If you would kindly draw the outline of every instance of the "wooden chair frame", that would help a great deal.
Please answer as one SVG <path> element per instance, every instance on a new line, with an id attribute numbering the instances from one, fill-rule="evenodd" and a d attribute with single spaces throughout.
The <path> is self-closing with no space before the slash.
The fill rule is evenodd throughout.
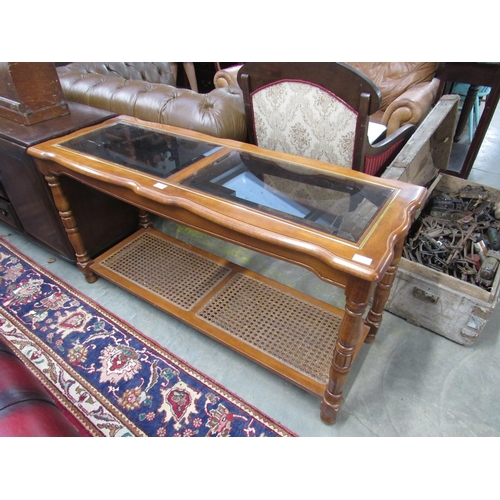
<path id="1" fill-rule="evenodd" d="M 374 145 L 370 144 L 367 133 L 370 116 L 381 108 L 382 98 L 380 91 L 371 80 L 355 69 L 343 63 L 300 63 L 245 63 L 238 72 L 238 83 L 243 92 L 248 133 L 250 142 L 257 145 L 256 135 L 254 125 L 254 114 L 252 100 L 252 95 L 261 88 L 280 81 L 299 81 L 316 85 L 342 100 L 356 112 L 357 116 L 353 150 L 352 169 L 364 172 L 367 158 L 383 164 L 377 167 L 377 173 L 392 160 L 415 130 L 415 125 L 405 125 L 397 131 Z"/>

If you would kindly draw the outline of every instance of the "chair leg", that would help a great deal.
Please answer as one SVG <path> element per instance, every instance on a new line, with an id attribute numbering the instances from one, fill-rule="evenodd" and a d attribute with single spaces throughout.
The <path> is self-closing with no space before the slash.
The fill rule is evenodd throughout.
<path id="1" fill-rule="evenodd" d="M 469 142 L 472 142 L 473 137 L 474 133 L 474 125 L 476 113 L 475 110 L 476 103 L 475 102 L 473 108 L 471 111 L 469 118 Z M 477 96 L 476 99 L 477 101 Z"/>
<path id="2" fill-rule="evenodd" d="M 477 128 L 479 117 L 480 105 L 480 101 L 479 97 L 476 97 L 474 109 L 474 128 Z"/>
<path id="3" fill-rule="evenodd" d="M 467 124 L 467 120 L 470 119 L 470 115 L 472 110 L 474 106 L 475 99 L 478 91 L 478 86 L 470 85 L 462 105 L 462 110 L 460 114 L 454 137 L 454 142 L 458 142 Z"/>
<path id="4" fill-rule="evenodd" d="M 185 71 L 187 76 L 190 87 L 193 91 L 198 92 L 198 88 L 194 63 L 190 62 L 184 62 L 183 65 Z"/>
<path id="5" fill-rule="evenodd" d="M 480 100 L 479 96 L 476 96 L 473 108 L 471 112 L 469 127 L 469 134 L 470 142 L 472 142 L 475 131 L 477 128 L 479 120 L 480 106 Z"/>

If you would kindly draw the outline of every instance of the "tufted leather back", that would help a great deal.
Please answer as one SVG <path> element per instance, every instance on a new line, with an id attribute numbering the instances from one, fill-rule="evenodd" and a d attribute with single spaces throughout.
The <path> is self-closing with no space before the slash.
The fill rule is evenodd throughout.
<path id="1" fill-rule="evenodd" d="M 172 84 L 143 80 L 147 77 L 153 80 L 166 79 L 171 73 L 160 71 L 161 66 L 169 63 L 73 63 L 57 69 L 64 94 L 67 100 L 152 122 L 176 126 L 218 137 L 245 141 L 247 135 L 243 102 L 241 91 L 237 86 L 216 89 L 206 94 L 202 94 L 186 89 L 177 88 Z M 130 78 L 138 73 L 137 78 Z M 153 73 L 150 77 L 148 71 Z"/>
<path id="2" fill-rule="evenodd" d="M 153 83 L 160 83 L 170 85 L 175 85 L 175 79 L 168 62 L 75 62 L 57 69 L 60 76 L 71 72 L 88 73 L 112 77 L 119 77 L 128 80 L 138 80 Z"/>

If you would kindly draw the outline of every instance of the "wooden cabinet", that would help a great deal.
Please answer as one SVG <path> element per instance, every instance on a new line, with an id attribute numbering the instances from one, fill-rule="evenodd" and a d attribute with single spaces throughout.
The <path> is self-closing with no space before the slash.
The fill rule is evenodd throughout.
<path id="1" fill-rule="evenodd" d="M 49 62 L 0 62 L 0 116 L 26 125 L 30 125 L 61 116 L 69 114 L 68 106 L 63 94 L 56 69 L 54 64 Z"/>
<path id="2" fill-rule="evenodd" d="M 400 262 L 390 295 L 386 305 L 387 310 L 415 324 L 445 337 L 464 346 L 470 346 L 477 340 L 491 316 L 500 296 L 500 276 L 498 272 L 490 291 L 465 281 L 459 276 L 450 275 L 437 268 L 427 267 L 424 263 L 416 262 L 403 257 Z M 500 191 L 486 186 L 482 186 L 446 173 L 448 166 L 456 127 L 459 97 L 455 95 L 444 95 L 422 123 L 412 137 L 384 173 L 384 178 L 401 180 L 429 187 L 428 194 L 429 201 L 440 193 L 461 192 L 467 185 L 485 189 L 484 195 L 494 202 L 500 201 Z M 457 235 L 457 250 L 460 239 Z"/>
<path id="3" fill-rule="evenodd" d="M 70 260 L 75 261 L 74 251 L 70 244 L 46 182 L 35 165 L 32 157 L 27 154 L 27 148 L 41 142 L 67 134 L 85 127 L 99 123 L 114 115 L 109 112 L 75 103 L 68 103 L 69 114 L 30 125 L 24 125 L 12 120 L 0 117 L 0 220 L 25 233 L 40 243 Z M 70 178 L 64 178 L 63 182 L 74 212 L 83 227 L 81 232 L 91 254 L 96 255 L 130 234 L 137 228 L 138 215 L 137 209 L 90 188 Z"/>

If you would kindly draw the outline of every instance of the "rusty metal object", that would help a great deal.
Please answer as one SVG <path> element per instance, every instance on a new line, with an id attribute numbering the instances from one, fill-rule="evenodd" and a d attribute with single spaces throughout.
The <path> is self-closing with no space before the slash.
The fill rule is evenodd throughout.
<path id="1" fill-rule="evenodd" d="M 499 266 L 500 252 L 500 220 L 496 220 L 500 211 L 499 205 L 489 200 L 489 194 L 486 188 L 467 186 L 460 191 L 452 193 L 441 193 L 432 199 L 428 207 L 416 221 L 406 241 L 403 255 L 407 259 L 473 284 L 490 291 Z"/>

